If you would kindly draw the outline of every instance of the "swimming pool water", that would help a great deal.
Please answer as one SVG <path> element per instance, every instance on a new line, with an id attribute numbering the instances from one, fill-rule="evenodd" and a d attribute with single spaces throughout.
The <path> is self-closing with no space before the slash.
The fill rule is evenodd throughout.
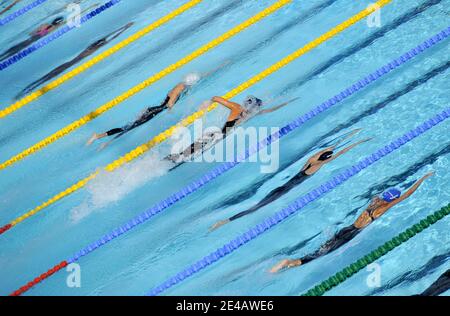
<path id="1" fill-rule="evenodd" d="M 143 225 L 80 260 L 82 283 L 80 289 L 66 286 L 67 272 L 62 271 L 31 290 L 28 295 L 141 295 L 282 208 L 292 201 L 449 106 L 449 65 L 450 47 L 448 39 L 297 130 L 280 142 L 280 169 L 274 174 L 261 174 L 259 163 L 247 163 L 237 167 Z M 298 295 L 335 273 L 449 202 L 450 124 L 445 122 L 384 159 L 231 255 L 168 291 L 167 295 Z M 296 1 L 111 110 L 78 130 L 13 166 L 0 171 L 0 224 L 6 223 L 151 138 L 196 110 L 205 99 L 223 94 L 366 7 L 371 1 L 316 0 Z M 188 163 L 168 173 L 158 158 L 167 154 L 168 146 L 163 145 L 112 174 L 102 174 L 87 187 L 49 207 L 0 237 L 0 294 L 7 294 L 202 175 L 218 164 Z M 3 161 L 101 105 L 270 5 L 275 1 L 206 0 L 189 11 L 0 122 L 0 156 Z M 239 102 L 249 93 L 274 102 L 299 97 L 297 101 L 269 116 L 258 117 L 246 125 L 278 127 L 305 113 L 361 78 L 447 27 L 449 0 L 395 0 L 381 11 L 381 28 L 370 28 L 362 21 L 235 98 Z M 16 94 L 30 83 L 73 57 L 104 35 L 132 21 L 134 25 L 105 49 L 179 6 L 183 1 L 124 1 L 0 73 L 0 97 L 2 108 L 12 102 Z M 368 288 L 366 279 L 370 272 L 363 270 L 327 294 L 332 295 L 408 295 L 420 293 L 449 268 L 450 219 L 446 218 L 379 260 L 382 281 L 381 288 Z M 276 262 L 287 257 L 299 257 L 316 249 L 338 229 L 351 224 L 373 196 L 392 186 L 404 188 L 431 170 L 437 172 L 412 197 L 391 210 L 356 237 L 349 246 L 302 267 L 274 275 L 267 272 Z M 215 222 L 248 208 L 298 172 L 310 155 L 329 142 L 357 128 L 363 129 L 356 139 L 374 138 L 324 167 L 313 177 L 281 198 L 253 214 L 211 233 L 207 229 Z M 226 66 L 198 86 L 169 113 L 165 113 L 101 151 L 83 145 L 93 132 L 101 132 L 133 120 L 146 106 L 159 104 L 165 93 L 190 72 L 210 70 L 225 62 Z M 7 47 L 24 38 L 33 27 L 69 1 L 49 1 L 0 30 L 1 47 Z M 205 124 L 220 124 L 228 114 L 223 108 L 208 113 Z M 84 7 L 100 1 L 85 1 Z"/>

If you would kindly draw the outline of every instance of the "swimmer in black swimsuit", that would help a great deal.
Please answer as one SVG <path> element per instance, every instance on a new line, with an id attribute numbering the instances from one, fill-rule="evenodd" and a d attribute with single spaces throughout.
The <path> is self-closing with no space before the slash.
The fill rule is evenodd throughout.
<path id="1" fill-rule="evenodd" d="M 18 3 L 23 0 L 14 0 L 11 4 L 5 7 L 0 13 L 0 15 L 4 14 L 5 13 L 11 9 Z"/>
<path id="2" fill-rule="evenodd" d="M 420 296 L 437 296 L 449 290 L 450 288 L 450 269 L 449 269 L 442 275 L 427 289 L 422 293 L 421 292 Z"/>
<path id="3" fill-rule="evenodd" d="M 30 84 L 17 95 L 16 99 L 23 97 L 26 94 L 31 92 L 35 89 L 42 84 L 47 82 L 51 80 L 71 67 L 75 65 L 84 59 L 95 53 L 95 52 L 115 39 L 135 23 L 131 22 L 115 31 L 100 39 L 93 43 L 89 46 L 81 53 L 71 60 L 61 65 L 54 69 L 50 72 L 39 79 Z"/>
<path id="4" fill-rule="evenodd" d="M 91 145 L 95 141 L 102 138 L 110 136 L 117 135 L 113 140 L 118 138 L 135 128 L 146 123 L 165 110 L 171 110 L 178 101 L 195 85 L 203 78 L 210 76 L 213 73 L 224 67 L 229 62 L 225 62 L 211 71 L 204 73 L 189 73 L 184 79 L 184 81 L 176 85 L 168 94 L 163 103 L 158 106 L 148 108 L 133 122 L 119 128 L 115 128 L 101 134 L 94 133 L 87 143 L 87 145 Z M 107 146 L 110 142 L 102 144 L 101 149 Z"/>
<path id="5" fill-rule="evenodd" d="M 37 41 L 41 38 L 53 32 L 61 26 L 62 26 L 66 19 L 62 17 L 58 17 L 53 20 L 50 24 L 44 24 L 38 27 L 35 31 L 31 32 L 29 38 L 21 42 L 10 48 L 6 51 L 0 55 L 0 60 L 6 59 L 14 55 L 32 44 Z"/>
<path id="6" fill-rule="evenodd" d="M 262 100 L 252 96 L 247 97 L 242 105 L 216 96 L 211 99 L 212 102 L 216 102 L 231 110 L 226 122 L 222 128 L 220 133 L 212 133 L 204 135 L 201 139 L 197 140 L 180 153 L 170 155 L 163 159 L 177 163 L 191 159 L 194 155 L 205 150 L 216 141 L 224 138 L 237 126 L 258 115 L 270 113 L 275 111 L 298 99 L 298 97 L 289 101 L 268 109 L 262 110 L 263 102 Z"/>
<path id="7" fill-rule="evenodd" d="M 327 148 L 317 153 L 308 159 L 308 160 L 301 170 L 296 175 L 283 185 L 273 190 L 257 204 L 245 211 L 239 213 L 225 220 L 219 221 L 210 228 L 211 231 L 216 229 L 222 226 L 252 213 L 280 198 L 299 185 L 318 171 L 326 164 L 336 159 L 362 143 L 369 141 L 371 139 L 365 139 L 354 144 L 334 154 L 334 150 L 339 143 L 332 147 Z M 361 130 L 357 130 L 348 135 L 350 137 Z"/>
<path id="8" fill-rule="evenodd" d="M 349 242 L 365 228 L 385 213 L 391 208 L 411 196 L 427 178 L 431 177 L 434 173 L 431 172 L 427 174 L 415 183 L 405 194 L 401 195 L 401 192 L 397 189 L 393 188 L 383 193 L 382 198 L 378 196 L 373 199 L 368 207 L 358 218 L 353 224 L 340 230 L 334 237 L 329 240 L 315 252 L 298 259 L 286 259 L 274 266 L 271 270 L 272 273 L 276 273 L 283 269 L 297 267 L 312 261 L 318 258 L 326 255 L 336 250 Z"/>

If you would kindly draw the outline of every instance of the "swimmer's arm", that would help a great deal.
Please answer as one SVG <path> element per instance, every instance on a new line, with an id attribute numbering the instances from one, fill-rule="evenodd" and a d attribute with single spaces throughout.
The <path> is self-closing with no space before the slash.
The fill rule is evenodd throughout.
<path id="1" fill-rule="evenodd" d="M 224 62 L 217 67 L 207 72 L 201 73 L 201 78 L 205 78 L 210 76 L 211 75 L 224 67 L 231 62 L 229 61 L 228 60 Z"/>
<path id="2" fill-rule="evenodd" d="M 108 43 L 112 41 L 118 37 L 135 23 L 133 22 L 131 22 L 126 25 L 118 30 L 116 34 L 113 32 L 106 37 L 113 35 L 110 39 L 107 39 L 107 41 Z"/>
<path id="3" fill-rule="evenodd" d="M 8 6 L 2 11 L 1 10 L 0 15 L 8 11 L 13 7 L 20 1 L 22 0 L 15 0 L 13 3 Z"/>
<path id="4" fill-rule="evenodd" d="M 371 140 L 371 138 L 367 138 L 349 146 L 342 150 L 332 157 L 329 161 L 332 161 L 336 159 L 361 144 L 367 142 Z"/>
<path id="5" fill-rule="evenodd" d="M 380 216 L 384 213 L 390 208 L 403 201 L 410 197 L 421 185 L 425 180 L 435 174 L 432 172 L 430 172 L 416 182 L 407 192 L 397 199 L 388 204 L 387 209 L 383 211 L 380 215 Z M 375 216 L 377 216 L 378 210 L 374 212 Z"/>
<path id="6" fill-rule="evenodd" d="M 184 90 L 186 89 L 186 85 L 183 83 L 178 83 L 168 94 L 169 100 L 167 105 L 170 110 L 175 104 L 178 101 L 179 97 Z"/>
<path id="7" fill-rule="evenodd" d="M 238 103 L 232 102 L 221 97 L 216 97 L 218 96 L 212 98 L 213 103 L 214 102 L 216 102 L 226 107 L 231 110 L 231 111 L 230 117 L 234 117 L 232 118 L 239 116 L 242 111 L 243 111 L 242 107 Z"/>
<path id="8" fill-rule="evenodd" d="M 257 115 L 265 114 L 269 113 L 274 112 L 287 105 L 293 102 L 300 98 L 298 97 L 296 98 L 295 98 L 279 105 L 268 109 L 262 110 L 257 113 Z"/>

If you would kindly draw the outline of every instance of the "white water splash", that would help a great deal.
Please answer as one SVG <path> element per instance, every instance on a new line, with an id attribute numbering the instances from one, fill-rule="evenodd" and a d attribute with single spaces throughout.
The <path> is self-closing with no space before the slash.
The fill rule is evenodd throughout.
<path id="1" fill-rule="evenodd" d="M 149 154 L 134 162 L 126 165 L 113 172 L 109 172 L 102 170 L 98 176 L 88 183 L 86 189 L 89 195 L 82 203 L 71 210 L 70 218 L 73 223 L 78 222 L 95 211 L 106 207 L 119 201 L 131 192 L 152 179 L 166 174 L 173 164 L 167 161 L 161 161 L 157 154 Z"/>

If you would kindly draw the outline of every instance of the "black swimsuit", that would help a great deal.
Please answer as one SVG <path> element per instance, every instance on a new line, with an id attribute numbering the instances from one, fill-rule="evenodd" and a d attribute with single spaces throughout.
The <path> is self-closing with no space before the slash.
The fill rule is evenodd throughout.
<path id="1" fill-rule="evenodd" d="M 353 224 L 340 230 L 333 238 L 329 240 L 321 247 L 315 252 L 304 257 L 300 259 L 303 264 L 307 263 L 318 258 L 328 254 L 336 250 L 352 240 L 354 238 L 361 232 L 363 228 L 358 228 Z M 366 210 L 371 218 L 373 223 L 374 219 L 373 212 L 377 209 L 370 209 L 370 205 L 369 208 Z"/>
<path id="2" fill-rule="evenodd" d="M 135 128 L 149 121 L 162 112 L 166 109 L 167 109 L 167 105 L 171 97 L 167 96 L 165 100 L 161 105 L 154 107 L 150 107 L 145 110 L 145 111 L 137 120 L 132 123 L 120 128 L 116 128 L 112 129 L 105 133 L 109 136 L 113 136 L 111 135 L 120 134 L 114 138 L 118 138 Z"/>
<path id="3" fill-rule="evenodd" d="M 164 160 L 169 160 L 173 162 L 178 162 L 182 156 L 185 159 L 190 157 L 197 152 L 206 150 L 206 146 L 211 145 L 211 141 L 215 139 L 218 133 L 210 133 L 198 140 L 193 143 L 186 149 L 182 152 L 178 154 L 172 154 L 167 156 Z M 231 129 L 236 126 L 240 118 L 231 121 L 227 121 L 223 127 L 221 131 L 222 138 L 225 138 Z"/>
<path id="4" fill-rule="evenodd" d="M 306 172 L 311 166 L 311 164 L 301 171 L 283 185 L 273 190 L 264 198 L 257 204 L 249 209 L 245 211 L 239 213 L 229 218 L 229 221 L 233 221 L 244 216 L 248 215 L 269 204 L 278 199 L 306 180 L 310 175 L 306 174 Z"/>

